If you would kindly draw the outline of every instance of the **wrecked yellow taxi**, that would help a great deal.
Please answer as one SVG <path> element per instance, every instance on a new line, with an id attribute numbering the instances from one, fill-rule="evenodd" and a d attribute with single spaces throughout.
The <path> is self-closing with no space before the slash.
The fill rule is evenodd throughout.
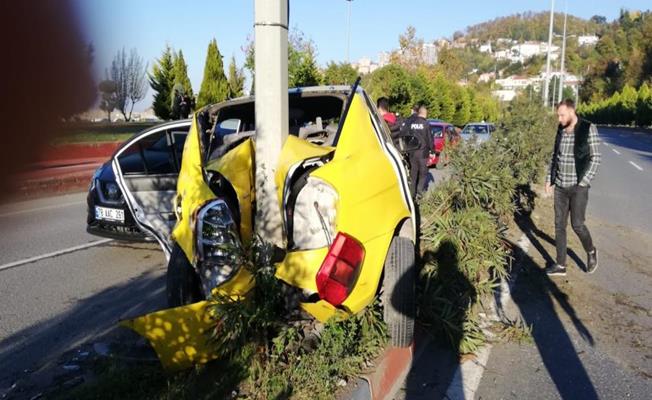
<path id="1" fill-rule="evenodd" d="M 408 346 L 412 342 L 415 307 L 414 299 L 416 223 L 415 208 L 408 185 L 408 171 L 371 99 L 361 87 L 354 85 L 290 89 L 289 94 L 289 135 L 282 148 L 275 176 L 286 241 L 281 258 L 275 265 L 275 275 L 299 301 L 299 307 L 320 321 L 361 312 L 380 293 L 393 346 Z M 254 177 L 255 106 L 253 97 L 244 97 L 205 107 L 194 114 L 187 137 L 150 138 L 141 136 L 121 148 L 114 157 L 112 164 L 116 177 L 139 227 L 157 239 L 168 259 L 166 292 L 170 308 L 122 322 L 149 340 L 166 368 L 177 369 L 211 360 L 213 355 L 205 333 L 211 326 L 206 300 L 213 292 L 233 297 L 246 296 L 255 284 L 250 271 L 235 262 L 228 249 L 247 247 L 253 242 L 256 208 Z M 143 168 L 134 168 L 135 160 L 140 160 Z"/>

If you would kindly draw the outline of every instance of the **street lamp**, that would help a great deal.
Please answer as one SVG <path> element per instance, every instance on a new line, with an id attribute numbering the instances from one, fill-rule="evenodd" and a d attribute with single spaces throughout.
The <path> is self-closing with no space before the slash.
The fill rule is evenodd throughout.
<path id="1" fill-rule="evenodd" d="M 544 107 L 548 105 L 549 88 L 550 72 L 550 62 L 551 50 L 553 31 L 554 9 L 554 0 L 551 0 L 550 20 L 549 27 L 549 32 L 547 53 L 546 68 L 545 80 L 544 84 L 543 97 L 543 101 Z"/>
<path id="2" fill-rule="evenodd" d="M 345 0 L 348 4 L 347 26 L 347 38 L 346 53 L 346 57 L 347 63 L 351 64 L 350 63 L 350 55 L 349 57 L 350 46 L 351 26 L 350 27 L 351 21 L 351 2 L 354 0 Z"/>

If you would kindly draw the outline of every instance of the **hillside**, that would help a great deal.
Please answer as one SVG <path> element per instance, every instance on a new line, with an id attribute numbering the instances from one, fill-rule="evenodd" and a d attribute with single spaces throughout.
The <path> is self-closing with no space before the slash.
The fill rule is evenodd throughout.
<path id="1" fill-rule="evenodd" d="M 472 26 L 467 27 L 465 36 L 470 39 L 477 39 L 481 41 L 495 40 L 499 38 L 507 38 L 522 41 L 547 41 L 549 26 L 549 12 L 543 12 L 535 13 L 533 12 L 526 12 L 498 18 Z M 595 34 L 601 32 L 604 27 L 604 22 L 603 17 L 595 16 L 590 21 L 570 15 L 568 15 L 568 19 L 567 28 L 568 34 L 587 35 Z M 563 31 L 563 23 L 564 17 L 562 13 L 555 13 L 554 26 L 555 32 L 560 33 Z"/>

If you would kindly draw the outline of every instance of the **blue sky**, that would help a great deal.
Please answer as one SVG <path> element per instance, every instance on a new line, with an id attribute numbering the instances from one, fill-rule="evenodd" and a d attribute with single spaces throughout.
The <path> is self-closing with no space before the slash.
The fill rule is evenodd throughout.
<path id="1" fill-rule="evenodd" d="M 95 71 L 104 71 L 117 51 L 124 46 L 128 50 L 134 47 L 151 66 L 167 44 L 177 50 L 182 50 L 189 67 L 189 76 L 195 92 L 199 90 L 208 43 L 214 37 L 227 65 L 232 54 L 240 67 L 245 59 L 242 48 L 253 35 L 253 0 L 201 0 L 183 1 L 161 0 L 74 0 L 86 38 L 95 46 Z M 398 47 L 398 37 L 410 24 L 416 28 L 418 36 L 428 41 L 443 37 L 450 37 L 456 31 L 477 23 L 520 12 L 549 10 L 551 0 L 453 1 L 418 0 L 404 1 L 376 0 L 354 0 L 351 4 L 351 29 L 350 60 L 355 61 L 362 57 L 376 58 L 380 51 Z M 314 42 L 318 51 L 317 60 L 323 66 L 330 61 L 345 61 L 346 51 L 348 2 L 344 0 L 290 0 L 290 27 L 298 29 Z M 608 1 L 568 0 L 568 13 L 588 19 L 593 15 L 603 15 L 610 21 L 618 16 L 620 8 L 645 10 L 652 8 L 649 0 L 612 0 Z M 151 88 L 145 100 L 136 106 L 137 111 L 149 107 L 152 95 Z M 565 0 L 555 0 L 555 9 L 563 11 Z"/>

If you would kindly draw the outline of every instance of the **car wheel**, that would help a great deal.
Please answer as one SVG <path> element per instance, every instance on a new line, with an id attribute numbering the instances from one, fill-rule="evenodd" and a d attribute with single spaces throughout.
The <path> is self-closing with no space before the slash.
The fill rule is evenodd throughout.
<path id="1" fill-rule="evenodd" d="M 193 303 L 203 300 L 204 297 L 201 291 L 199 277 L 183 251 L 179 245 L 175 243 L 168 262 L 166 291 L 168 307 L 176 307 Z"/>
<path id="2" fill-rule="evenodd" d="M 415 295 L 416 268 L 415 263 L 415 247 L 411 240 L 396 236 L 392 241 L 385 261 L 382 298 L 384 319 L 387 325 L 391 344 L 397 347 L 406 347 L 412 344 L 414 333 L 414 323 L 416 310 Z"/>

